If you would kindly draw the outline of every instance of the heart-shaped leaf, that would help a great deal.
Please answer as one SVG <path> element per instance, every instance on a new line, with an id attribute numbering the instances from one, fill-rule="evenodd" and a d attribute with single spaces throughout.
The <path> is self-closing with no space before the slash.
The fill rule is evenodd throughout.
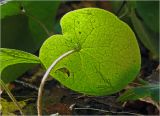
<path id="1" fill-rule="evenodd" d="M 63 35 L 55 35 L 46 40 L 42 46 L 40 50 L 40 59 L 46 69 L 51 65 L 54 60 L 55 60 L 64 53 L 70 50 L 75 49 L 76 51 L 65 58 L 57 64 L 54 70 L 52 70 L 51 75 L 67 87 L 79 92 L 91 95 L 105 95 L 114 93 L 122 89 L 130 82 L 134 79 L 139 71 L 141 62 L 139 48 L 134 34 L 127 24 L 118 19 L 116 16 L 111 13 L 101 9 L 95 8 L 84 8 L 67 13 L 61 20 L 61 23 Z M 60 69 L 65 69 L 63 71 Z"/>

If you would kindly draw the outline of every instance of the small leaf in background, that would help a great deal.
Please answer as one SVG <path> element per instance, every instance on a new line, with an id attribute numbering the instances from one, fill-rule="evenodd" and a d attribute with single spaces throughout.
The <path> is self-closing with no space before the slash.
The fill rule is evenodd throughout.
<path id="1" fill-rule="evenodd" d="M 132 100 L 136 100 L 141 98 L 150 97 L 155 101 L 158 102 L 160 101 L 159 96 L 160 98 L 159 93 L 160 89 L 160 85 L 158 84 L 150 84 L 148 85 L 142 86 L 133 88 L 127 91 L 118 98 L 118 101 L 124 102 L 125 101 Z"/>
<path id="2" fill-rule="evenodd" d="M 13 113 L 18 110 L 19 110 L 15 105 L 13 102 L 9 102 L 6 100 L 2 98 L 0 98 L 1 104 L 2 109 L 1 107 L 2 115 L 3 116 L 7 115 L 12 116 L 12 115 L 15 116 L 13 115 L 17 116 Z M 19 101 L 18 104 L 22 107 L 26 106 L 26 102 L 24 101 Z"/>
<path id="3" fill-rule="evenodd" d="M 139 15 L 147 26 L 154 31 L 159 33 L 159 4 L 160 6 L 159 1 L 146 1 L 148 2 L 141 1 L 137 1 L 136 4 L 136 11 L 137 11 Z"/>
<path id="4" fill-rule="evenodd" d="M 136 2 L 136 6 L 135 9 L 131 9 L 130 17 L 136 33 L 138 37 L 146 48 L 150 50 L 153 55 L 154 58 L 155 56 L 155 59 L 159 57 L 159 34 L 157 30 L 158 30 L 159 26 L 159 20 L 158 16 L 159 16 L 158 12 L 158 8 L 157 6 L 159 2 L 154 1 L 150 2 L 146 1 L 148 2 Z M 142 19 L 138 18 L 141 17 Z M 139 15 L 141 16 L 138 16 Z"/>
<path id="5" fill-rule="evenodd" d="M 33 66 L 33 64 L 38 64 L 40 63 L 39 58 L 34 55 L 18 50 L 4 48 L 0 48 L 0 60 L 1 58 L 0 63 L 1 64 L 0 67 L 1 79 L 6 83 L 7 83 L 14 80 L 16 77 L 17 79 L 17 74 L 18 76 L 20 71 L 22 73 L 25 70 L 22 70 L 31 66 Z M 4 70 L 7 69 L 8 71 Z M 10 67 L 12 68 L 9 68 Z"/>
<path id="6" fill-rule="evenodd" d="M 146 28 L 137 16 L 136 17 L 135 11 L 132 11 L 130 16 L 131 16 L 132 23 L 134 27 L 135 32 L 136 30 L 137 35 L 144 45 L 144 46 L 150 50 L 152 54 L 156 56 L 154 57 L 158 57 L 159 55 L 158 56 L 159 52 L 159 51 L 158 47 L 159 49 L 158 45 L 159 47 L 158 38 L 158 34 L 157 34 Z"/>
<path id="7" fill-rule="evenodd" d="M 44 65 L 46 69 L 51 65 L 54 60 L 55 60 L 64 53 L 75 48 L 80 50 L 70 55 L 57 64 L 55 69 L 50 74 L 67 87 L 79 92 L 91 95 L 105 95 L 114 93 L 122 89 L 130 82 L 134 79 L 139 71 L 141 62 L 139 48 L 134 34 L 128 25 L 121 21 L 116 16 L 111 13 L 101 9 L 95 8 L 85 8 L 70 12 L 63 16 L 61 20 L 61 24 L 63 35 L 55 35 L 46 40 L 42 46 L 40 50 L 40 60 Z M 67 69 L 69 75 L 67 75 L 60 70 L 58 70 L 63 68 Z"/>

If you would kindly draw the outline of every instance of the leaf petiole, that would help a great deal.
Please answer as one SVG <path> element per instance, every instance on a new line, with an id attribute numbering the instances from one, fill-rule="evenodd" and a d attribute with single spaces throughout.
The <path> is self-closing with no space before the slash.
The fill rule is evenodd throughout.
<path id="1" fill-rule="evenodd" d="M 56 64 L 69 55 L 76 51 L 77 50 L 71 50 L 63 54 L 53 62 L 49 68 L 47 70 L 42 79 L 39 89 L 38 93 L 37 108 L 38 112 L 38 116 L 42 116 L 42 94 L 45 82 L 48 76 L 51 71 L 56 65 Z"/>

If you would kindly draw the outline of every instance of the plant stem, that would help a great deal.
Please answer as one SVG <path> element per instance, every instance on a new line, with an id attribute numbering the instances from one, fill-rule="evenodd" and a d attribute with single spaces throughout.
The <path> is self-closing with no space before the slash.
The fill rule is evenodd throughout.
<path id="1" fill-rule="evenodd" d="M 21 107 L 15 98 L 10 91 L 6 86 L 4 82 L 0 79 L 0 84 L 7 93 L 13 102 L 17 107 L 19 110 L 22 116 L 23 115 L 24 116 L 23 111 L 22 113 L 22 108 Z"/>
<path id="2" fill-rule="evenodd" d="M 39 89 L 38 93 L 37 108 L 38 112 L 38 116 L 42 116 L 42 94 L 45 82 L 48 76 L 51 71 L 56 65 L 56 64 L 64 58 L 73 53 L 74 51 L 75 53 L 75 50 L 71 50 L 63 54 L 52 63 L 51 65 L 47 70 L 42 79 Z"/>

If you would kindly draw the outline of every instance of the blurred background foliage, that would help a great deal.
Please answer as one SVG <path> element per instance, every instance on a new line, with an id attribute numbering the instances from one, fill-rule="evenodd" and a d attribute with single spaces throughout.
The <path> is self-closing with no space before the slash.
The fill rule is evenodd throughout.
<path id="1" fill-rule="evenodd" d="M 132 28 L 135 33 L 140 44 L 144 45 L 149 52 L 149 56 L 151 59 L 158 60 L 159 58 L 159 1 L 80 1 L 74 2 L 70 1 L 70 2 L 64 1 L 11 1 L 5 2 L 7 1 L 1 1 L 1 48 L 10 48 L 17 49 L 37 54 L 38 56 L 38 51 L 43 42 L 50 36 L 56 33 L 61 33 L 61 30 L 59 22 L 61 17 L 66 13 L 72 10 L 81 8 L 86 7 L 98 7 L 107 10 L 114 13 L 118 17 L 122 20 L 126 22 Z M 2 74 L 2 77 L 9 78 L 11 75 L 14 79 L 19 76 L 27 70 L 34 66 L 24 64 L 24 68 L 22 68 L 22 65 L 16 65 L 9 68 L 6 68 Z M 73 7 L 69 8 L 65 6 L 70 5 L 72 2 L 72 6 Z M 8 71 L 15 72 L 17 73 L 8 73 Z M 78 2 L 81 2 L 81 5 L 77 5 Z M 9 82 L 14 80 L 8 80 Z"/>
<path id="2" fill-rule="evenodd" d="M 59 23 L 59 18 L 57 18 L 60 4 L 64 4 L 66 2 L 64 1 L 24 1 L 10 1 L 5 3 L 1 2 L 1 47 L 18 49 L 34 53 L 38 50 L 46 38 L 47 38 L 55 33 L 60 33 L 61 31 Z M 118 16 L 121 19 L 130 25 L 136 33 L 137 37 L 150 52 L 154 58 L 158 58 L 159 51 L 158 47 L 159 41 L 159 1 L 104 1 L 100 1 L 105 3 L 103 6 L 95 6 L 90 5 L 90 7 L 98 7 L 103 8 L 112 12 Z M 87 6 L 81 6 L 74 9 L 76 9 L 84 7 L 88 7 Z M 98 4 L 98 0 L 97 2 L 96 4 Z"/>
<path id="3" fill-rule="evenodd" d="M 45 39 L 49 36 L 54 34 L 54 27 L 57 26 L 56 23 L 56 16 L 58 12 L 57 11 L 61 2 L 59 1 L 46 1 L 48 2 L 42 1 L 11 1 L 4 4 L 1 4 L 1 35 L 2 35 L 1 42 L 1 47 L 12 48 L 18 49 L 34 53 L 35 52 L 37 51 Z M 127 1 L 129 2 L 123 1 L 109 1 L 109 4 L 111 8 L 110 10 L 117 15 L 123 20 L 130 24 L 130 22 L 124 19 L 126 17 L 130 18 L 131 21 L 135 31 L 138 37 L 142 42 L 145 46 L 145 47 L 149 49 L 151 53 L 157 57 L 158 57 L 158 50 L 159 28 L 159 1 L 149 1 L 145 2 L 141 1 Z M 59 32 L 58 28 L 55 32 Z M 106 2 L 108 1 L 103 1 Z"/>
<path id="4" fill-rule="evenodd" d="M 1 31 L 2 37 L 2 44 L 1 42 L 2 47 L 18 49 L 26 51 L 33 53 L 37 51 L 40 47 L 46 38 L 53 34 L 53 26 L 55 22 L 55 18 L 60 2 L 48 1 L 49 2 L 41 1 L 38 2 L 34 1 L 11 1 L 1 6 L 1 21 L 2 33 Z"/>
<path id="5" fill-rule="evenodd" d="M 119 18 L 128 24 L 132 29 L 134 31 L 138 41 L 141 52 L 142 60 L 142 68 L 140 74 L 143 76 L 138 76 L 138 78 L 141 77 L 144 79 L 148 78 L 147 76 L 151 77 L 152 83 L 142 84 L 143 86 L 139 87 L 135 87 L 126 91 L 123 95 L 119 97 L 119 101 L 135 100 L 144 97 L 151 97 L 155 101 L 159 101 L 159 91 L 160 89 L 158 81 L 160 68 L 159 67 L 155 73 L 151 71 L 155 71 L 155 67 L 150 64 L 154 64 L 156 61 L 156 65 L 160 63 L 158 62 L 159 58 L 159 9 L 160 1 L 123 1 L 125 0 L 117 1 L 84 1 L 86 0 L 80 1 L 34 1 L 24 0 L 18 1 L 8 0 L 10 1 L 2 0 L 0 1 L 1 13 L 0 17 L 1 21 L 1 40 L 0 42 L 1 48 L 10 48 L 17 49 L 32 53 L 38 55 L 39 49 L 44 41 L 50 36 L 61 32 L 61 28 L 59 23 L 62 16 L 69 11 L 86 7 L 96 7 L 104 9 L 109 11 L 115 14 Z M 28 70 L 36 66 L 32 64 L 17 64 L 6 68 L 1 74 L 1 77 L 6 84 L 15 80 Z M 156 76 L 152 74 L 156 73 Z M 148 68 L 143 68 L 147 66 Z"/>
<path id="6" fill-rule="evenodd" d="M 41 46 L 45 39 L 46 39 L 50 36 L 53 35 L 54 29 L 54 25 L 56 22 L 56 16 L 57 10 L 60 4 L 60 1 L 46 1 L 48 2 L 42 1 L 37 1 L 39 2 L 33 1 L 10 1 L 4 4 L 1 4 L 1 47 L 4 48 L 10 48 L 17 49 L 25 51 L 32 53 L 36 53 Z M 13 81 L 18 77 L 24 73 L 26 71 L 30 69 L 36 65 L 30 64 L 17 64 L 19 65 L 14 65 L 7 68 L 2 72 L 1 77 L 3 81 L 7 83 Z"/>

